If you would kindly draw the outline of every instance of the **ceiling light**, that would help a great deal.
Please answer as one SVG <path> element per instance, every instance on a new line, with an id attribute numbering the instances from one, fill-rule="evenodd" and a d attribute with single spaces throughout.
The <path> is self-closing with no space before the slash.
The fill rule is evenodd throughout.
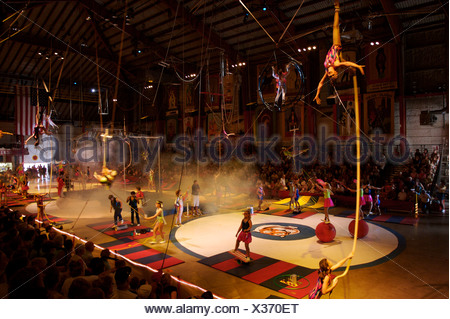
<path id="1" fill-rule="evenodd" d="M 316 48 L 316 46 L 313 46 L 314 51 Z"/>
<path id="2" fill-rule="evenodd" d="M 374 43 L 377 45 L 381 44 L 377 41 Z"/>
<path id="3" fill-rule="evenodd" d="M 370 45 L 373 46 L 374 44 L 374 42 L 371 42 Z"/>
<path id="4" fill-rule="evenodd" d="M 308 46 L 308 50 L 311 50 L 313 48 L 309 47 Z"/>
<path id="5" fill-rule="evenodd" d="M 96 91 L 93 87 L 91 90 L 92 93 L 95 93 Z"/>

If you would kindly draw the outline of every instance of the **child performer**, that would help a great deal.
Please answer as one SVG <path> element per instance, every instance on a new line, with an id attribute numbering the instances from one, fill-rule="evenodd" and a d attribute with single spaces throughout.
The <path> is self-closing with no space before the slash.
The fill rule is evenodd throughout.
<path id="1" fill-rule="evenodd" d="M 332 292 L 332 291 L 336 286 L 339 280 L 336 278 L 332 280 L 331 276 L 331 272 L 337 269 L 342 266 L 345 262 L 353 257 L 353 253 L 350 253 L 349 255 L 334 265 L 333 265 L 324 257 L 319 263 L 320 270 L 318 270 L 319 276 L 317 283 L 314 289 L 309 293 L 309 299 L 320 299 L 322 295 L 324 295 Z"/>
<path id="2" fill-rule="evenodd" d="M 137 206 L 138 210 L 138 214 L 144 215 L 144 211 L 143 207 L 144 207 L 146 201 L 145 200 L 145 196 L 143 191 L 142 191 L 140 186 L 138 186 L 136 187 L 137 191 L 136 194 L 136 198 L 138 201 Z"/>
<path id="3" fill-rule="evenodd" d="M 117 226 L 118 219 L 123 225 L 123 219 L 121 214 L 122 210 L 122 202 L 112 195 L 109 195 L 108 198 L 110 201 L 111 206 L 110 207 L 110 213 L 114 208 L 114 225 Z"/>
<path id="4" fill-rule="evenodd" d="M 331 191 L 331 186 L 330 184 L 318 179 L 316 185 L 323 193 L 324 199 L 324 211 L 325 217 L 324 222 L 326 223 L 330 223 L 329 216 L 328 212 L 329 208 L 334 206 L 334 204 L 330 196 L 335 194 Z"/>
<path id="5" fill-rule="evenodd" d="M 158 243 L 165 243 L 164 237 L 163 226 L 166 222 L 164 218 L 164 212 L 162 208 L 163 206 L 163 202 L 158 200 L 155 205 L 156 209 L 156 210 L 154 215 L 150 217 L 144 217 L 144 219 L 149 220 L 155 218 L 155 223 L 153 227 L 153 239 L 151 243 L 152 244 L 156 243 L 156 236 L 158 235 L 158 231 L 161 237 L 161 241 Z"/>
<path id="6" fill-rule="evenodd" d="M 347 61 L 341 61 L 341 53 L 342 49 L 339 26 L 339 13 L 340 9 L 339 4 L 339 0 L 335 0 L 334 3 L 335 11 L 334 15 L 333 32 L 333 44 L 328 52 L 324 63 L 325 69 L 325 73 L 318 85 L 316 95 L 314 99 L 319 105 L 321 102 L 319 96 L 321 89 L 325 82 L 328 76 L 332 82 L 336 81 L 338 77 L 337 68 L 344 66 L 347 67 L 354 67 L 359 69 L 362 74 L 364 74 L 363 69 L 364 65 L 361 66 L 355 63 Z"/>
<path id="7" fill-rule="evenodd" d="M 258 202 L 258 206 L 257 210 L 261 211 L 262 209 L 261 204 L 262 206 L 263 200 L 263 198 L 265 194 L 264 191 L 261 181 L 260 183 L 259 181 L 258 186 L 257 192 Z"/>
<path id="8" fill-rule="evenodd" d="M 37 220 L 43 222 L 44 220 L 44 216 L 45 212 L 44 211 L 45 207 L 43 198 L 47 195 L 47 193 L 45 194 L 37 194 L 35 195 L 35 199 L 37 206 Z"/>
<path id="9" fill-rule="evenodd" d="M 140 220 L 138 210 L 138 201 L 136 197 L 136 193 L 133 191 L 129 194 L 132 195 L 128 197 L 127 200 L 126 200 L 130 207 L 131 211 L 131 225 L 134 226 L 134 217 L 136 214 L 136 218 L 137 226 L 140 226 Z"/>
<path id="10" fill-rule="evenodd" d="M 362 188 L 364 191 L 364 196 L 363 194 L 364 200 L 364 201 L 370 205 L 368 215 L 373 215 L 372 209 L 373 207 L 373 199 L 371 194 L 372 192 L 372 190 L 382 190 L 382 188 L 375 187 L 369 184 L 371 183 L 369 181 L 367 185 L 363 185 Z"/>
<path id="11" fill-rule="evenodd" d="M 272 76 L 276 79 L 277 87 L 277 96 L 276 94 L 274 105 L 279 108 L 284 104 L 286 92 L 287 90 L 286 86 L 287 78 L 289 74 L 290 70 L 290 64 L 286 64 L 286 72 L 284 72 L 280 69 L 279 68 L 278 73 L 275 73 L 275 68 L 276 67 L 272 66 Z M 281 95 L 281 102 L 279 101 L 280 97 Z"/>
<path id="12" fill-rule="evenodd" d="M 360 195 L 359 193 L 360 199 L 360 206 L 359 210 L 360 218 L 363 219 L 364 219 L 365 216 L 363 211 L 362 208 L 366 203 L 364 197 L 364 190 L 362 186 L 360 189 Z M 351 189 L 344 185 L 343 185 L 345 188 L 351 192 L 356 193 L 356 189 Z M 355 179 L 353 181 L 356 185 L 357 181 L 356 179 Z"/>
<path id="13" fill-rule="evenodd" d="M 293 209 L 291 207 L 293 206 L 295 210 L 295 205 L 296 189 L 293 182 L 291 181 L 289 184 L 289 195 L 290 197 L 289 210 Z"/>
<path id="14" fill-rule="evenodd" d="M 249 244 L 251 243 L 252 239 L 251 231 L 252 225 L 250 210 L 246 210 L 244 213 L 244 217 L 238 230 L 236 234 L 237 239 L 234 251 L 237 251 L 239 247 L 241 241 L 244 242 L 246 250 L 246 255 L 248 260 L 250 260 L 250 253 Z"/>
<path id="15" fill-rule="evenodd" d="M 176 220 L 175 225 L 176 227 L 180 227 L 182 225 L 181 220 L 183 212 L 184 207 L 183 206 L 183 198 L 181 194 L 181 190 L 179 189 L 178 189 L 175 194 L 177 197 L 177 198 L 175 202 L 176 216 Z"/>

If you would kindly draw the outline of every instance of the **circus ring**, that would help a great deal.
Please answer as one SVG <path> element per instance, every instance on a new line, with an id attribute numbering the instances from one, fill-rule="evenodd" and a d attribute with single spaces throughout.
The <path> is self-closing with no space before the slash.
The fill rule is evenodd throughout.
<path id="1" fill-rule="evenodd" d="M 316 214 L 302 220 L 291 218 L 261 214 L 254 214 L 252 218 L 253 225 L 251 251 L 269 257 L 316 270 L 321 259 L 325 257 L 334 262 L 340 260 L 352 250 L 353 240 L 348 230 L 348 225 L 352 219 L 340 217 L 332 217 L 331 221 L 336 229 L 336 237 L 332 242 L 324 243 L 319 241 L 314 232 L 315 227 L 321 222 L 322 214 Z M 210 257 L 219 252 L 227 251 L 233 248 L 236 240 L 235 235 L 242 219 L 242 212 L 209 216 L 189 221 L 180 228 L 172 232 L 171 239 L 177 248 L 199 259 Z M 371 267 L 390 260 L 402 252 L 405 247 L 405 239 L 398 233 L 388 228 L 369 222 L 369 232 L 366 237 L 359 239 L 355 255 L 352 261 L 352 268 Z M 272 236 L 255 232 L 254 228 L 265 225 L 286 225 L 297 227 L 300 232 L 294 235 L 288 235 L 284 237 Z"/>

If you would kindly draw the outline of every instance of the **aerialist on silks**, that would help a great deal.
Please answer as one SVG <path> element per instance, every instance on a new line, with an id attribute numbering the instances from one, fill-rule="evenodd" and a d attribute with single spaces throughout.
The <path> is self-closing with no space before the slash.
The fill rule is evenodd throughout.
<path id="1" fill-rule="evenodd" d="M 353 67 L 358 68 L 363 75 L 364 75 L 363 65 L 359 65 L 353 62 L 343 60 L 341 56 L 342 47 L 339 26 L 339 13 L 340 9 L 338 0 L 335 0 L 334 3 L 335 11 L 334 15 L 333 32 L 333 44 L 326 56 L 324 63 L 325 69 L 325 73 L 322 78 L 318 85 L 316 95 L 314 99 L 318 104 L 322 104 L 319 95 L 322 87 L 325 83 L 328 76 L 332 84 L 337 80 L 338 76 L 337 68 L 343 67 Z"/>

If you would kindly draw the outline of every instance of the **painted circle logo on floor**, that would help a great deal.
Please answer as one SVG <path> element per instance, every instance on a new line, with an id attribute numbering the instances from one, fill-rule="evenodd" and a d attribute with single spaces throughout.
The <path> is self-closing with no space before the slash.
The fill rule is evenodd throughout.
<path id="1" fill-rule="evenodd" d="M 315 236 L 315 232 L 313 228 L 307 226 L 296 224 L 295 225 L 284 223 L 277 223 L 275 224 L 259 224 L 253 225 L 252 236 L 265 239 L 276 240 L 296 240 L 303 239 Z"/>

